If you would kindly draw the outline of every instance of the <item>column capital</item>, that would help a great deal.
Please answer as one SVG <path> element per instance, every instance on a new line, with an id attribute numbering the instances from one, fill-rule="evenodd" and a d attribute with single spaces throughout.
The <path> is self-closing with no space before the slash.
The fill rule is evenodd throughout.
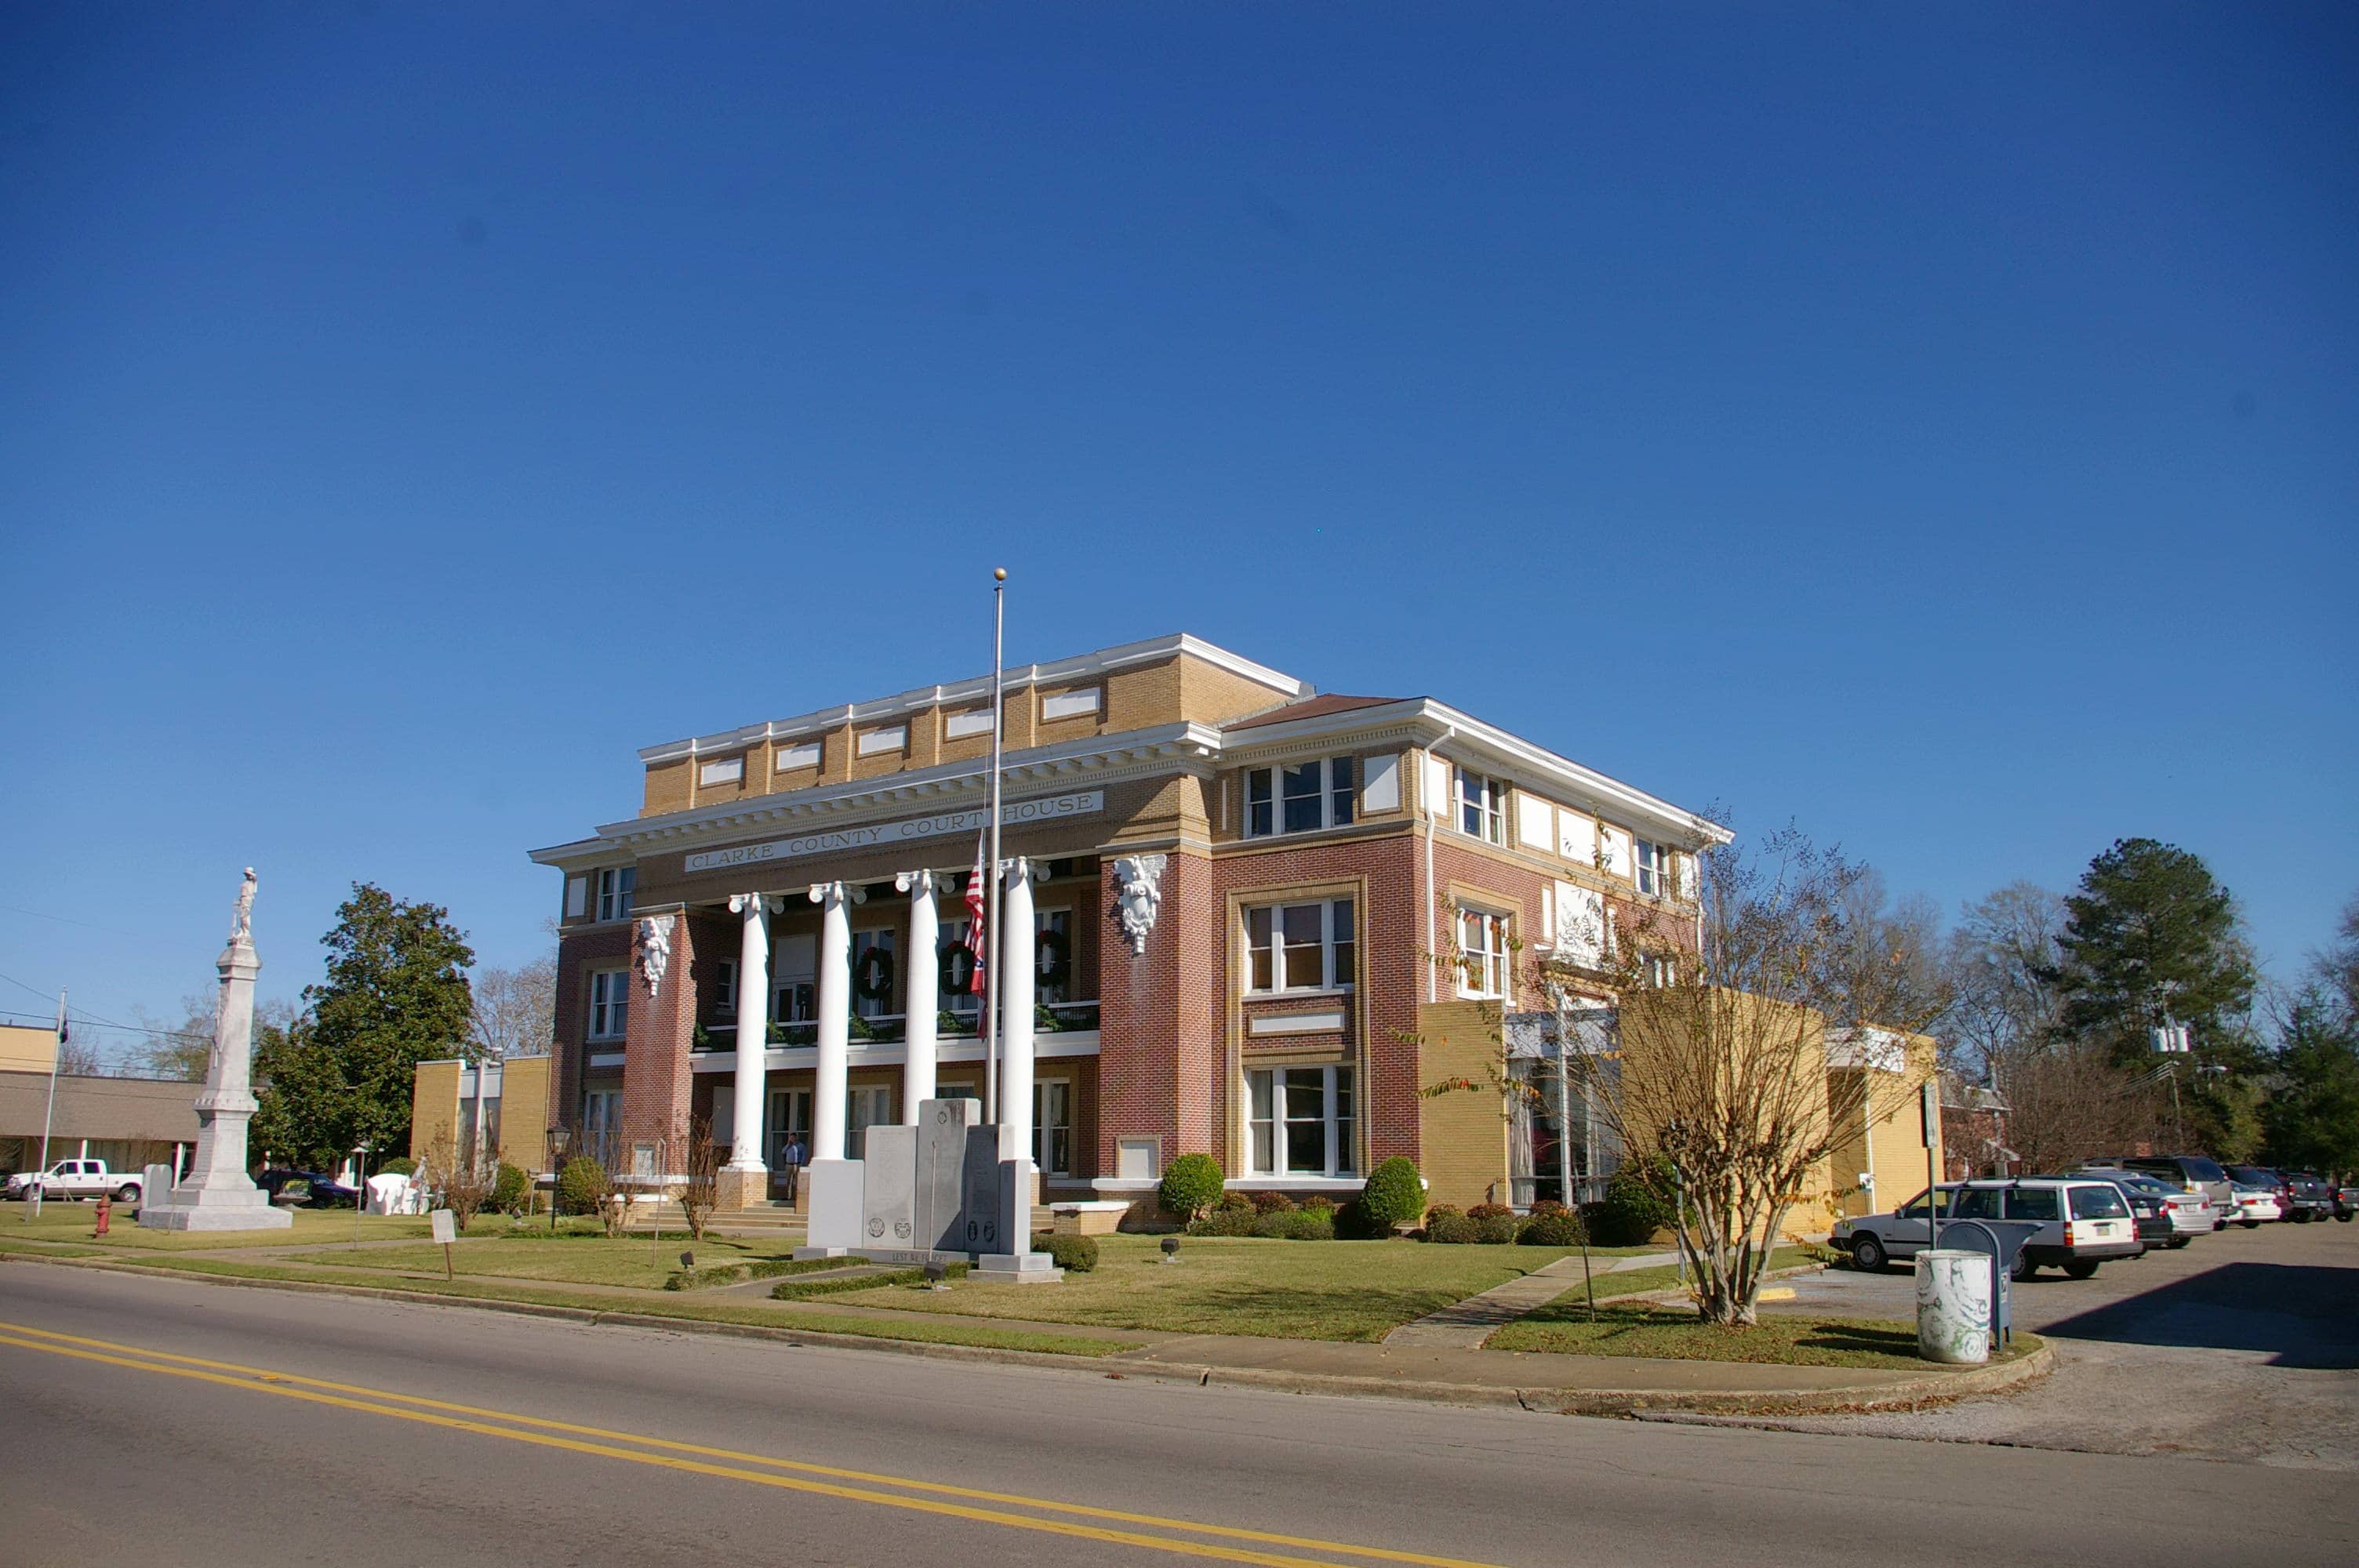
<path id="1" fill-rule="evenodd" d="M 1044 882 L 1049 878 L 1048 867 L 1030 857 L 1013 857 L 1001 861 L 1002 879 L 1010 887 L 1019 881 Z"/>
<path id="2" fill-rule="evenodd" d="M 865 887 L 840 881 L 810 885 L 807 895 L 811 903 L 824 904 L 831 903 L 858 904 L 865 903 Z"/>
<path id="3" fill-rule="evenodd" d="M 783 911 L 784 900 L 781 895 L 771 893 L 749 892 L 730 895 L 727 907 L 731 913 L 742 914 L 757 913 L 766 914 L 777 914 Z"/>
<path id="4" fill-rule="evenodd" d="M 897 873 L 893 881 L 897 891 L 915 894 L 935 892 L 940 885 L 940 880 L 935 872 L 929 869 Z"/>

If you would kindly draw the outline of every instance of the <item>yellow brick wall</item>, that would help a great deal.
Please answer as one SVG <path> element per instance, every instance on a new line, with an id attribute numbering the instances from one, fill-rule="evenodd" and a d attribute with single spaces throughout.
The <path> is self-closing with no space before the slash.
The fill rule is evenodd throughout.
<path id="1" fill-rule="evenodd" d="M 552 1057 L 546 1055 L 510 1058 L 502 1065 L 499 1158 L 531 1172 L 540 1170 L 548 1159 L 547 1132 L 551 1121 L 550 1108 Z"/>
<path id="2" fill-rule="evenodd" d="M 413 1109 L 408 1157 L 420 1162 L 437 1142 L 455 1136 L 460 1081 L 463 1064 L 457 1060 L 420 1062 L 414 1070 Z"/>
<path id="3" fill-rule="evenodd" d="M 1466 1086 L 1427 1095 L 1419 1101 L 1418 1165 L 1428 1184 L 1428 1203 L 1463 1206 L 1508 1199 L 1508 1119 L 1495 1076 L 1503 1060 L 1501 1008 L 1495 1001 L 1449 1001 L 1417 1006 L 1419 1088 L 1423 1091 L 1460 1079 Z"/>

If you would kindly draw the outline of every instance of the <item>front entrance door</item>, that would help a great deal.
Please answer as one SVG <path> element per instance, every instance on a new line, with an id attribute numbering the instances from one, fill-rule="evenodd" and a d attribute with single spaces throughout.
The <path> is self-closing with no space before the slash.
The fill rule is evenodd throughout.
<path id="1" fill-rule="evenodd" d="M 800 1143 L 807 1162 L 810 1144 L 810 1090 L 781 1088 L 770 1090 L 763 1153 L 774 1195 L 782 1197 L 790 1193 L 793 1178 L 786 1164 L 785 1152 L 790 1142 Z"/>

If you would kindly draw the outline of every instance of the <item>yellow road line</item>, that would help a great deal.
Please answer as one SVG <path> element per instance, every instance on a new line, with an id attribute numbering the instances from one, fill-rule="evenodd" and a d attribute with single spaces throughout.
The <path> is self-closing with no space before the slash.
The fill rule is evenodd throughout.
<path id="1" fill-rule="evenodd" d="M 1077 1516 L 1440 1568 L 1496 1568 L 1492 1564 L 1129 1512 L 793 1461 L 556 1421 L 191 1357 L 0 1322 L 0 1344 L 552 1447 L 807 1492 L 1066 1535 L 1282 1568 L 1339 1568 L 1302 1559 L 1033 1518 L 745 1470 L 512 1428 L 531 1427 L 794 1471 Z M 379 1402 L 386 1399 L 424 1408 L 409 1411 Z"/>

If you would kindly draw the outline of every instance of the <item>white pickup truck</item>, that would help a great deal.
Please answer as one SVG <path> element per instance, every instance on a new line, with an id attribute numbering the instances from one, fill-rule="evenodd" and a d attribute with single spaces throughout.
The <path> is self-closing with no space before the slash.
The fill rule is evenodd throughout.
<path id="1" fill-rule="evenodd" d="M 38 1184 L 45 1201 L 61 1199 L 91 1199 L 104 1195 L 127 1204 L 140 1200 L 142 1175 L 111 1172 L 103 1159 L 68 1159 L 56 1162 L 49 1170 L 17 1173 L 8 1178 L 5 1195 L 11 1199 L 26 1198 Z"/>

